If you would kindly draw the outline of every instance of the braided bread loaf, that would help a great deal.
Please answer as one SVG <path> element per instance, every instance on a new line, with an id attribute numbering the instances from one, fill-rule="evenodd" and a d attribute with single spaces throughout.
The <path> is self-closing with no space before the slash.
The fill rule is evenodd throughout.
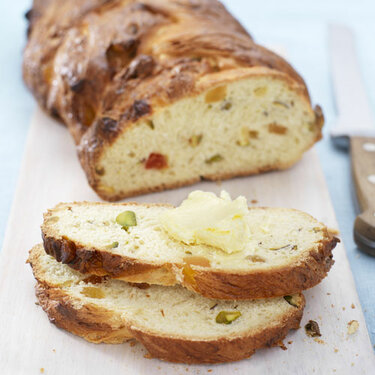
<path id="1" fill-rule="evenodd" d="M 320 107 L 312 108 L 307 89 L 302 79 L 284 59 L 256 44 L 240 24 L 215 0 L 84 0 L 46 1 L 34 0 L 34 6 L 28 16 L 30 22 L 28 42 L 24 54 L 24 80 L 44 109 L 67 125 L 78 146 L 79 157 L 91 186 L 104 199 L 115 200 L 139 194 L 190 184 L 203 179 L 222 179 L 289 167 L 301 158 L 302 154 L 320 138 L 323 119 Z"/>

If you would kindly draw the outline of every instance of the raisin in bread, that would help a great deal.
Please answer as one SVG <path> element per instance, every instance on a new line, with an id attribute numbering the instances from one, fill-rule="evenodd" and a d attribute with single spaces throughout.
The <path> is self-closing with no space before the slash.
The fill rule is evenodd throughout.
<path id="1" fill-rule="evenodd" d="M 24 79 L 43 108 L 66 123 L 78 145 L 79 157 L 90 184 L 101 197 L 107 200 L 116 200 L 135 195 L 194 183 L 202 179 L 215 180 L 287 168 L 301 158 L 302 154 L 320 138 L 323 116 L 319 107 L 312 108 L 307 89 L 302 79 L 283 58 L 256 44 L 251 37 L 217 0 L 145 0 L 141 1 L 67 0 L 62 3 L 56 0 L 46 2 L 34 1 L 34 7 L 29 14 L 30 24 L 29 37 L 24 56 Z"/>
<path id="2" fill-rule="evenodd" d="M 307 214 L 293 209 L 273 208 L 250 208 L 246 218 L 250 231 L 250 237 L 243 251 L 230 254 L 209 245 L 187 245 L 170 237 L 162 227 L 160 219 L 165 210 L 170 210 L 173 206 L 139 204 L 133 203 L 118 204 L 81 202 L 60 204 L 45 214 L 42 229 L 45 251 L 59 261 L 84 273 L 121 279 L 129 282 L 168 285 L 180 284 L 206 297 L 224 299 L 243 299 L 272 297 L 295 293 L 318 284 L 326 275 L 333 263 L 332 250 L 338 241 L 325 226 Z M 137 225 L 125 229 L 115 221 L 120 213 L 130 210 L 135 214 Z"/>
<path id="3" fill-rule="evenodd" d="M 37 281 L 36 292 L 39 303 L 46 312 L 50 320 L 58 326 L 91 342 L 120 343 L 131 338 L 135 338 L 142 343 L 153 357 L 173 362 L 196 363 L 214 363 L 240 360 L 249 357 L 259 348 L 276 345 L 285 337 L 289 330 L 298 328 L 302 315 L 305 302 L 302 294 L 271 299 L 247 301 L 223 301 L 207 299 L 179 286 L 173 287 L 154 286 L 139 288 L 122 281 L 88 277 L 60 263 L 45 253 L 42 246 L 38 244 L 30 252 L 29 261 Z"/>

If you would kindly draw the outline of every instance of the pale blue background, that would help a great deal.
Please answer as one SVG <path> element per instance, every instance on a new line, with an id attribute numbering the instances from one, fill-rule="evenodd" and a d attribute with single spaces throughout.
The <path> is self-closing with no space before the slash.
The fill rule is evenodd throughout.
<path id="1" fill-rule="evenodd" d="M 330 77 L 327 43 L 327 25 L 331 22 L 340 22 L 352 26 L 358 39 L 358 50 L 363 75 L 372 107 L 375 113 L 375 0 L 310 0 L 259 0 L 255 1 L 241 0 L 225 1 L 231 10 L 250 31 L 258 42 L 270 45 L 282 45 L 286 47 L 289 59 L 296 68 L 306 79 L 313 101 L 322 104 L 326 118 L 325 139 L 317 146 L 324 170 L 339 223 L 341 233 L 351 265 L 372 341 L 375 345 L 375 259 L 358 252 L 352 239 L 352 226 L 355 215 L 351 192 L 350 168 L 348 155 L 332 148 L 327 135 L 329 128 L 334 125 L 336 115 Z M 9 1 L 1 0 L 0 5 L 0 169 L 0 243 L 3 242 L 7 219 L 13 198 L 31 115 L 34 107 L 34 101 L 23 85 L 21 78 L 21 54 L 25 41 L 25 24 L 23 15 L 30 5 L 32 0 L 21 0 Z"/>

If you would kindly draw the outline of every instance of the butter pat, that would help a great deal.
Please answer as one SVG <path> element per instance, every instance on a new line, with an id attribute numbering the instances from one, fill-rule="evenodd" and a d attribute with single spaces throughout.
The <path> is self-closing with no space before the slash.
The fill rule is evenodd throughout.
<path id="1" fill-rule="evenodd" d="M 227 192 L 222 191 L 220 197 L 216 196 L 214 193 L 199 191 L 193 191 L 182 203 L 179 207 L 166 211 L 160 218 L 161 223 L 165 231 L 173 238 L 186 244 L 203 244 L 212 246 L 218 248 L 227 253 L 239 252 L 243 250 L 250 236 L 250 231 L 246 219 L 248 212 L 248 207 L 246 198 L 241 196 L 233 201 Z"/>

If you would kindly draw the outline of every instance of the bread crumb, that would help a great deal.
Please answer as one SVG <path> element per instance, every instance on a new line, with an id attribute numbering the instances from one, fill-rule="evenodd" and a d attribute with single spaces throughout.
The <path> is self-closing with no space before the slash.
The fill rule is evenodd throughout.
<path id="1" fill-rule="evenodd" d="M 258 203 L 258 200 L 254 199 L 250 201 L 252 202 L 250 203 L 254 204 Z"/>
<path id="2" fill-rule="evenodd" d="M 334 352 L 337 353 L 339 350 L 336 348 L 334 348 Z"/>
<path id="3" fill-rule="evenodd" d="M 52 350 L 55 354 L 56 350 L 56 349 L 52 349 Z"/>
<path id="4" fill-rule="evenodd" d="M 289 345 L 293 343 L 293 341 L 288 341 L 288 343 Z"/>
<path id="5" fill-rule="evenodd" d="M 352 310 L 353 309 L 355 309 L 355 306 L 353 302 L 351 305 Z"/>
<path id="6" fill-rule="evenodd" d="M 208 369 L 207 371 L 208 373 L 212 372 L 212 369 Z"/>
<path id="7" fill-rule="evenodd" d="M 147 353 L 143 356 L 143 357 L 147 359 L 152 359 L 152 358 L 151 354 Z"/>
<path id="8" fill-rule="evenodd" d="M 325 341 L 321 339 L 317 338 L 314 338 L 314 341 L 320 344 L 325 344 Z"/>
<path id="9" fill-rule="evenodd" d="M 43 374 L 45 370 L 42 366 L 42 368 L 40 368 L 40 373 L 42 373 Z"/>
<path id="10" fill-rule="evenodd" d="M 349 322 L 348 323 L 348 334 L 351 335 L 355 333 L 359 328 L 359 324 L 357 320 L 353 320 Z"/>
<path id="11" fill-rule="evenodd" d="M 130 344 L 131 347 L 133 347 L 137 344 L 136 343 L 135 341 L 131 341 Z"/>
<path id="12" fill-rule="evenodd" d="M 329 292 L 327 292 L 327 295 L 331 295 L 331 293 Z"/>
<path id="13" fill-rule="evenodd" d="M 331 304 L 331 307 L 334 308 L 334 304 Z"/>
<path id="14" fill-rule="evenodd" d="M 39 302 L 35 302 L 35 305 L 40 306 L 40 303 Z"/>
<path id="15" fill-rule="evenodd" d="M 319 336 L 320 337 L 321 335 L 319 326 L 317 322 L 312 320 L 309 320 L 307 324 L 305 326 L 305 331 L 307 336 L 311 337 L 315 337 Z"/>
<path id="16" fill-rule="evenodd" d="M 327 231 L 334 235 L 339 235 L 340 233 L 338 229 L 332 228 L 326 228 L 329 230 Z"/>
<path id="17" fill-rule="evenodd" d="M 280 341 L 276 344 L 283 350 L 287 350 L 287 348 L 284 344 L 283 341 Z"/>

